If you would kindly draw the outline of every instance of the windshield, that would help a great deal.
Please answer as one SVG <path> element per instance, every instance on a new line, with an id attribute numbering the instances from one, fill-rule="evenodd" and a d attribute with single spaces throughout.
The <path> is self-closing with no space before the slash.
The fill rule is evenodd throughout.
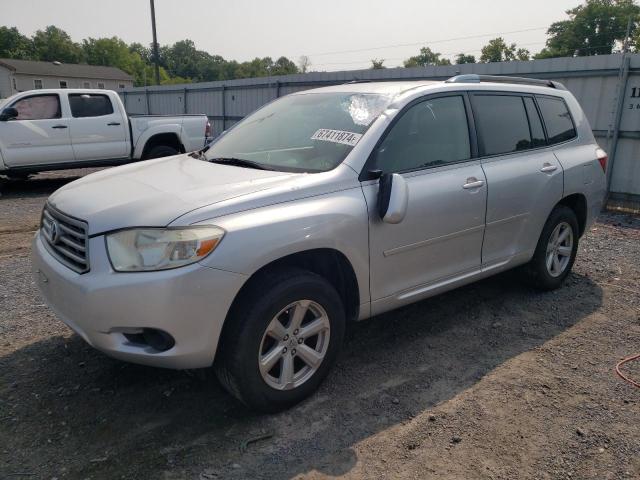
<path id="1" fill-rule="evenodd" d="M 341 163 L 367 129 L 393 99 L 389 96 L 376 94 L 348 93 L 319 93 L 286 96 L 269 104 L 242 120 L 215 142 L 206 152 L 206 160 L 247 160 L 272 170 L 313 173 L 331 170 Z"/>

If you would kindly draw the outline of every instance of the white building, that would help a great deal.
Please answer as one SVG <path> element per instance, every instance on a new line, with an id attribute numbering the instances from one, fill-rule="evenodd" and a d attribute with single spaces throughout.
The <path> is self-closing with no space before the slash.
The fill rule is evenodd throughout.
<path id="1" fill-rule="evenodd" d="M 6 59 L 0 59 L 0 98 L 5 98 L 22 91 L 46 88 L 95 88 L 115 90 L 122 90 L 133 86 L 133 77 L 117 68 L 111 67 L 81 64 L 66 64 L 58 62 L 52 62 Z"/>

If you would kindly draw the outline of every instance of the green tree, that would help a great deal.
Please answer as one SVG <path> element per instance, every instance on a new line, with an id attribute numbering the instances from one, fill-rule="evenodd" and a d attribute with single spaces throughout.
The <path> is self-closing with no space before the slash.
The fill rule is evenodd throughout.
<path id="1" fill-rule="evenodd" d="M 129 49 L 128 45 L 122 40 L 116 37 L 110 38 L 102 38 L 96 39 L 92 38 L 84 39 L 82 46 L 85 61 L 89 64 L 96 65 L 113 66 L 119 68 L 128 73 L 132 73 L 133 69 L 134 55 Z"/>
<path id="2" fill-rule="evenodd" d="M 567 56 L 583 56 L 609 54 L 613 52 L 615 46 L 623 41 L 625 36 L 629 18 L 632 19 L 631 33 L 632 37 L 637 31 L 640 21 L 640 7 L 632 0 L 586 0 L 585 3 L 574 8 L 566 11 L 570 19 L 552 23 L 547 32 L 548 38 L 545 48 L 534 58 L 545 58 Z"/>
<path id="3" fill-rule="evenodd" d="M 372 65 L 371 65 L 370 69 L 385 69 L 384 63 L 385 59 L 371 59 L 371 61 Z"/>
<path id="4" fill-rule="evenodd" d="M 33 42 L 27 37 L 21 34 L 16 27 L 8 27 L 2 26 L 0 29 L 0 58 L 23 59 L 27 60 L 33 58 Z"/>
<path id="5" fill-rule="evenodd" d="M 501 36 L 490 41 L 482 48 L 481 53 L 480 61 L 484 63 L 511 61 L 516 60 L 516 44 L 514 43 L 508 45 Z"/>
<path id="6" fill-rule="evenodd" d="M 461 53 L 456 56 L 455 63 L 458 64 L 463 64 L 476 63 L 476 59 L 474 55 L 469 55 L 462 53 Z"/>
<path id="7" fill-rule="evenodd" d="M 286 57 L 282 56 L 277 59 L 271 67 L 269 75 L 285 75 L 299 73 L 299 69 L 295 63 Z"/>
<path id="8" fill-rule="evenodd" d="M 143 61 L 148 62 L 146 63 L 151 63 L 151 49 L 146 47 L 138 42 L 134 42 L 129 45 L 129 51 L 132 53 L 137 53 Z"/>
<path id="9" fill-rule="evenodd" d="M 80 45 L 72 41 L 69 35 L 64 31 L 50 24 L 43 30 L 39 30 L 33 35 L 32 40 L 34 48 L 34 58 L 38 60 L 47 61 L 58 61 L 68 63 L 82 63 L 84 59 L 83 51 Z"/>
<path id="10" fill-rule="evenodd" d="M 518 48 L 515 54 L 516 59 L 520 61 L 528 61 L 532 58 L 531 57 L 529 50 L 524 48 Z"/>
<path id="11" fill-rule="evenodd" d="M 413 67 L 420 67 L 432 65 L 451 65 L 451 62 L 447 59 L 441 58 L 441 54 L 433 51 L 428 47 L 421 47 L 419 55 L 411 57 L 404 61 L 404 67 L 408 68 Z"/>

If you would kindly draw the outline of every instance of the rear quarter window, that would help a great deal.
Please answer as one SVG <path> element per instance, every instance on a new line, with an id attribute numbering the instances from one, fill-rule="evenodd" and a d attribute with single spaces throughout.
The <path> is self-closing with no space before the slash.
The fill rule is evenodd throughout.
<path id="1" fill-rule="evenodd" d="M 555 144 L 570 140 L 576 137 L 577 133 L 572 119 L 566 104 L 563 99 L 555 97 L 546 97 L 538 96 L 537 101 L 546 127 L 549 144 Z"/>

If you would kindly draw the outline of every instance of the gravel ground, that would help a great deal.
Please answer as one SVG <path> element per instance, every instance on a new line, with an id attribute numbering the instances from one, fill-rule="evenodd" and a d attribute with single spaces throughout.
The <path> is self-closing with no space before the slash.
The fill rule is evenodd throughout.
<path id="1" fill-rule="evenodd" d="M 222 390 L 210 371 L 170 371 L 121 363 L 91 349 L 54 317 L 38 294 L 30 276 L 29 243 L 38 222 L 40 209 L 48 193 L 86 171 L 39 175 L 26 182 L 0 182 L 0 374 L 0 478 L 85 479 L 357 478 L 550 479 L 640 479 L 640 391 L 614 375 L 616 361 L 640 350 L 640 218 L 604 214 L 581 242 L 577 263 L 566 285 L 555 292 L 537 293 L 522 285 L 513 273 L 504 274 L 356 325 L 334 369 L 315 396 L 286 412 L 268 417 L 247 411 Z M 640 361 L 624 367 L 629 375 L 640 380 Z"/>

